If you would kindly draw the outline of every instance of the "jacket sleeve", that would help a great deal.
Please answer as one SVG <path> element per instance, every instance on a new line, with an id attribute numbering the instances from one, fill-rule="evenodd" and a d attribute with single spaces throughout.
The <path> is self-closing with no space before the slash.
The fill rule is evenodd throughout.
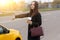
<path id="1" fill-rule="evenodd" d="M 38 15 L 36 18 L 36 22 L 33 22 L 33 20 L 31 25 L 36 27 L 41 25 L 42 24 L 41 15 Z"/>
<path id="2" fill-rule="evenodd" d="M 15 15 L 15 18 L 19 18 L 30 17 L 28 15 L 30 14 L 28 13 L 25 14 Z"/>

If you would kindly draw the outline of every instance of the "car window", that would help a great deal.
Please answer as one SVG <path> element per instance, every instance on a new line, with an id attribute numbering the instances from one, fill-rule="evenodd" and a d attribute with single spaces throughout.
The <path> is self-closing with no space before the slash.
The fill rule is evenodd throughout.
<path id="1" fill-rule="evenodd" d="M 3 29 L 4 28 L 0 27 L 0 34 L 3 33 Z"/>
<path id="2" fill-rule="evenodd" d="M 9 32 L 9 30 L 4 27 L 0 25 L 0 34 L 10 33 Z"/>

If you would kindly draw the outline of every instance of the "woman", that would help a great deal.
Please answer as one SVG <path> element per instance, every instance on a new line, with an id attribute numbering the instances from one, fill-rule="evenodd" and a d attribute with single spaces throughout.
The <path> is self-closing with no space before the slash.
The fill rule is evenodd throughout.
<path id="1" fill-rule="evenodd" d="M 33 1 L 30 6 L 30 12 L 28 14 L 24 14 L 16 16 L 16 18 L 29 17 L 31 17 L 31 20 L 27 20 L 28 26 L 28 40 L 40 40 L 40 36 L 34 37 L 31 36 L 31 31 L 30 30 L 31 28 L 41 26 L 42 22 L 41 19 L 41 15 L 38 10 L 38 2 L 37 1 Z"/>

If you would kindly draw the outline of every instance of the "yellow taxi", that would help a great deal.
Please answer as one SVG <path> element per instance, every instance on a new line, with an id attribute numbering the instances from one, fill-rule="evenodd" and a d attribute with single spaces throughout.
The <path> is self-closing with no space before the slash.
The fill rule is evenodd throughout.
<path id="1" fill-rule="evenodd" d="M 22 37 L 20 33 L 19 32 L 19 31 L 12 29 L 8 29 L 0 25 L 0 40 L 22 40 Z"/>

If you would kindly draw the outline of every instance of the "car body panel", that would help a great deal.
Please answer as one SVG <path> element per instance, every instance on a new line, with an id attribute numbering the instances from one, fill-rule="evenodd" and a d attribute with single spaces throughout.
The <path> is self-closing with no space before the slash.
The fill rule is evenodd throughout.
<path id="1" fill-rule="evenodd" d="M 3 34 L 0 34 L 0 40 L 15 40 L 16 38 L 20 38 L 22 40 L 22 38 L 21 33 L 17 30 L 11 29 L 7 29 L 11 32 Z"/>

